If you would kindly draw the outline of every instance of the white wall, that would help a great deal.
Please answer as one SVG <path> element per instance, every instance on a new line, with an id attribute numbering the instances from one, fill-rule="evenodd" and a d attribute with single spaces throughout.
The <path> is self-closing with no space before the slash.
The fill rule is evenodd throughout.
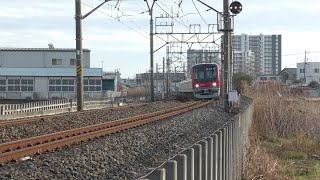
<path id="1" fill-rule="evenodd" d="M 58 67 L 75 67 L 75 65 L 70 66 L 70 59 L 76 59 L 76 53 L 74 52 L 58 51 L 0 51 L 0 66 L 2 67 L 13 68 L 35 68 Z M 83 67 L 85 68 L 89 68 L 90 66 L 90 52 L 86 51 L 87 52 L 83 52 Z M 52 59 L 62 59 L 62 65 L 52 65 Z"/>
<path id="2" fill-rule="evenodd" d="M 319 72 L 320 70 L 320 62 L 307 62 L 305 65 L 305 75 L 306 81 L 305 85 L 309 84 L 312 81 L 320 81 L 320 72 L 318 74 L 317 72 L 316 74 L 315 69 L 319 69 Z M 297 80 L 303 80 L 304 76 L 303 70 L 300 74 L 300 69 L 304 69 L 304 63 L 298 63 L 297 66 Z"/>

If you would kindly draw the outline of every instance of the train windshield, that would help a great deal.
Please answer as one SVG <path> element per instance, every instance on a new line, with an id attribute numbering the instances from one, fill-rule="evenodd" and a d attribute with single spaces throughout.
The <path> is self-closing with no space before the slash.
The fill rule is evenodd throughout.
<path id="1" fill-rule="evenodd" d="M 217 76 L 216 67 L 213 65 L 203 65 L 199 66 L 195 66 L 193 69 L 194 76 L 194 80 L 195 82 L 199 82 L 216 81 L 217 80 Z"/>

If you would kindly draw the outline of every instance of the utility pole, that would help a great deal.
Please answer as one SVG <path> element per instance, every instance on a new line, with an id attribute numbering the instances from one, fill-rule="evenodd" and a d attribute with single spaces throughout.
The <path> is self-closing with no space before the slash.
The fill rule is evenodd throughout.
<path id="1" fill-rule="evenodd" d="M 224 109 L 226 112 L 230 112 L 229 111 L 228 93 L 230 90 L 230 67 L 230 63 L 231 43 L 231 30 L 232 32 L 231 25 L 231 21 L 229 9 L 229 0 L 224 0 L 223 3 L 223 7 L 224 27 L 224 36 L 223 41 L 224 45 L 223 50 L 224 70 L 224 98 L 225 100 L 224 105 Z"/>
<path id="2" fill-rule="evenodd" d="M 167 65 L 166 63 L 167 67 L 166 69 L 167 71 L 167 75 L 166 73 L 167 77 L 166 83 L 167 83 L 166 89 L 167 99 L 169 96 L 169 88 L 170 90 L 169 83 L 169 75 L 170 71 L 169 73 L 170 69 L 169 54 L 169 48 L 168 45 L 166 51 L 167 49 L 166 57 L 167 55 Z"/>
<path id="3" fill-rule="evenodd" d="M 164 94 L 165 90 L 165 57 L 163 57 L 163 74 L 162 72 L 163 76 L 163 89 L 162 89 Z"/>
<path id="4" fill-rule="evenodd" d="M 76 63 L 77 83 L 77 111 L 82 111 L 83 109 L 83 57 L 82 38 L 82 20 L 84 19 L 104 4 L 111 0 L 106 0 L 103 2 L 98 6 L 83 16 L 82 17 L 81 4 L 81 0 L 75 0 L 75 8 L 76 34 Z"/>
<path id="5" fill-rule="evenodd" d="M 305 53 L 304 64 L 304 70 L 303 68 L 304 76 L 304 85 L 306 82 L 306 75 L 305 77 L 306 73 L 306 66 L 307 56 L 307 52 L 305 49 Z"/>
<path id="6" fill-rule="evenodd" d="M 158 73 L 159 75 L 158 63 L 156 63 L 156 92 L 158 92 L 158 77 L 159 79 Z"/>
<path id="7" fill-rule="evenodd" d="M 176 85 L 177 81 L 177 71 L 176 70 L 177 66 L 175 66 L 175 95 L 176 93 L 176 89 L 177 89 Z"/>
<path id="8" fill-rule="evenodd" d="M 149 10 L 150 20 L 150 75 L 151 83 L 150 81 L 151 93 L 150 91 L 151 95 L 151 102 L 154 102 L 154 81 L 153 76 L 154 78 L 153 69 L 153 52 L 154 54 L 153 49 L 153 8 L 156 0 L 153 0 L 153 2 L 151 6 L 149 4 L 147 0 L 144 0 L 147 4 Z"/>

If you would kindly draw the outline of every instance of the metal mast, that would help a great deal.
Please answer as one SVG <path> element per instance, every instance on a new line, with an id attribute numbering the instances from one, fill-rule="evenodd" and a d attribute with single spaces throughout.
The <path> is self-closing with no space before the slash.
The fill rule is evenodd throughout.
<path id="1" fill-rule="evenodd" d="M 149 10 L 150 20 L 150 78 L 151 84 L 150 82 L 151 98 L 151 102 L 154 102 L 154 80 L 153 63 L 153 32 L 153 8 L 156 0 L 154 0 L 151 6 L 149 4 L 147 0 L 144 1 L 148 4 L 147 5 Z"/>
<path id="2" fill-rule="evenodd" d="M 229 0 L 224 0 L 223 3 L 223 7 L 224 27 L 224 36 L 223 40 L 224 44 L 223 50 L 224 70 L 224 100 L 225 98 L 224 107 L 225 111 L 228 112 L 229 110 L 228 93 L 230 90 L 230 66 L 231 40 L 231 21 L 229 9 Z"/>

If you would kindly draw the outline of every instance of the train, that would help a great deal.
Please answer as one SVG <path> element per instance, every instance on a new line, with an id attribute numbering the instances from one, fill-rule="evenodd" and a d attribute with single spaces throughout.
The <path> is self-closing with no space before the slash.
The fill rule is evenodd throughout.
<path id="1" fill-rule="evenodd" d="M 219 65 L 215 63 L 203 63 L 199 64 L 196 64 L 192 66 L 190 70 L 191 77 L 192 78 L 178 83 L 177 90 L 178 94 L 184 94 L 190 96 L 190 95 L 197 99 L 210 99 L 219 98 L 220 96 L 220 74 Z"/>

